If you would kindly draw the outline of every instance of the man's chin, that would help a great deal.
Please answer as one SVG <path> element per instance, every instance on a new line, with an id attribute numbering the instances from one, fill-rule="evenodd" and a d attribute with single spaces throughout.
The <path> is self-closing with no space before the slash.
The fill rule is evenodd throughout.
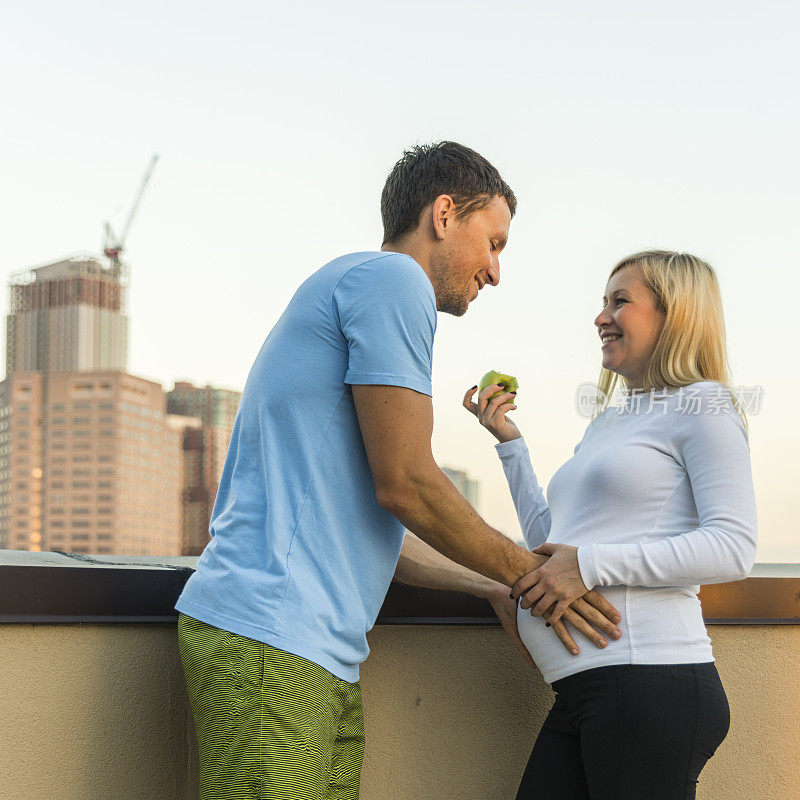
<path id="1" fill-rule="evenodd" d="M 468 310 L 470 302 L 468 297 L 465 302 L 457 304 L 453 303 L 446 303 L 440 307 L 437 306 L 437 310 L 441 313 L 446 313 L 458 317 L 463 316 Z"/>
<path id="2" fill-rule="evenodd" d="M 458 317 L 462 316 L 466 314 L 469 308 L 469 301 L 467 303 L 457 309 L 456 309 L 451 312 L 454 316 Z"/>

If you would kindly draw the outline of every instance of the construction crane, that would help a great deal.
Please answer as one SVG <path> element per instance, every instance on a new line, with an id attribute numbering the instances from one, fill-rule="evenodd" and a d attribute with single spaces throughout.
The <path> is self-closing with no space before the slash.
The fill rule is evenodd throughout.
<path id="1" fill-rule="evenodd" d="M 105 256 L 110 260 L 112 269 L 119 277 L 123 285 L 127 285 L 127 271 L 124 263 L 121 258 L 126 239 L 143 194 L 160 155 L 156 153 L 152 156 L 141 180 L 139 187 L 124 224 L 119 234 L 115 234 L 109 221 L 104 222 L 105 239 L 104 250 Z"/>

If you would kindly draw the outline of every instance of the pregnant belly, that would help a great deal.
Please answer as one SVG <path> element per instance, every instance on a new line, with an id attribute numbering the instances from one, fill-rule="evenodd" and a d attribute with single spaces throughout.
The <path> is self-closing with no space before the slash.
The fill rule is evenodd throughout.
<path id="1" fill-rule="evenodd" d="M 530 609 L 522 609 L 518 604 L 517 611 L 517 620 L 520 637 L 537 665 L 540 669 L 572 662 L 583 657 L 602 653 L 606 654 L 628 652 L 629 640 L 625 604 L 625 587 L 603 587 L 601 594 L 614 606 L 622 618 L 617 626 L 623 633 L 619 640 L 615 640 L 602 633 L 609 643 L 605 648 L 598 648 L 593 641 L 575 629 L 570 623 L 566 621 L 566 627 L 579 649 L 579 653 L 576 657 L 570 653 L 552 629 L 546 626 L 544 618 L 540 616 L 533 616 Z"/>

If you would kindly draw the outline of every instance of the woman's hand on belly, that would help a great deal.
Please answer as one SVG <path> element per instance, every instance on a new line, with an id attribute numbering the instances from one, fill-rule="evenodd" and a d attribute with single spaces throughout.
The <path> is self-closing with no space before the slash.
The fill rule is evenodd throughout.
<path id="1" fill-rule="evenodd" d="M 580 572 L 577 554 L 578 548 L 567 544 L 545 543 L 531 551 L 538 554 L 551 556 L 545 564 L 524 576 L 512 587 L 511 596 L 515 599 L 523 595 L 519 605 L 524 609 L 533 607 L 531 613 L 535 616 L 543 616 L 550 625 L 557 623 L 571 603 L 589 593 L 589 588 L 584 583 Z"/>
<path id="2" fill-rule="evenodd" d="M 532 608 L 531 615 L 542 616 L 549 611 L 545 618 L 565 647 L 573 654 L 578 654 L 578 649 L 562 621 L 562 616 L 600 648 L 607 646 L 607 642 L 592 626 L 592 624 L 617 640 L 622 633 L 615 625 L 622 619 L 616 609 L 600 594 L 589 590 L 583 582 L 578 565 L 577 548 L 569 545 L 545 543 L 532 552 L 551 556 L 546 564 L 522 577 L 512 588 L 511 597 L 515 599 L 521 596 L 520 609 Z"/>

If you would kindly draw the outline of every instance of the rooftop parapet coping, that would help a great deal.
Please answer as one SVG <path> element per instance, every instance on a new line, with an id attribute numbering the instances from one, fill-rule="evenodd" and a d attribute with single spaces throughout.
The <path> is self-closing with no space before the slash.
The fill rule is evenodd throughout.
<path id="1" fill-rule="evenodd" d="M 197 556 L 122 556 L 12 550 L 0 550 L 0 624 L 24 623 L 33 624 L 117 623 L 151 622 L 175 623 L 178 619 L 174 604 L 198 561 Z M 800 564 L 758 563 L 745 580 L 701 587 L 700 596 L 706 624 L 800 624 Z M 413 587 L 394 582 L 390 587 L 378 618 L 377 624 L 499 625 L 493 609 L 487 601 L 461 593 Z"/>

